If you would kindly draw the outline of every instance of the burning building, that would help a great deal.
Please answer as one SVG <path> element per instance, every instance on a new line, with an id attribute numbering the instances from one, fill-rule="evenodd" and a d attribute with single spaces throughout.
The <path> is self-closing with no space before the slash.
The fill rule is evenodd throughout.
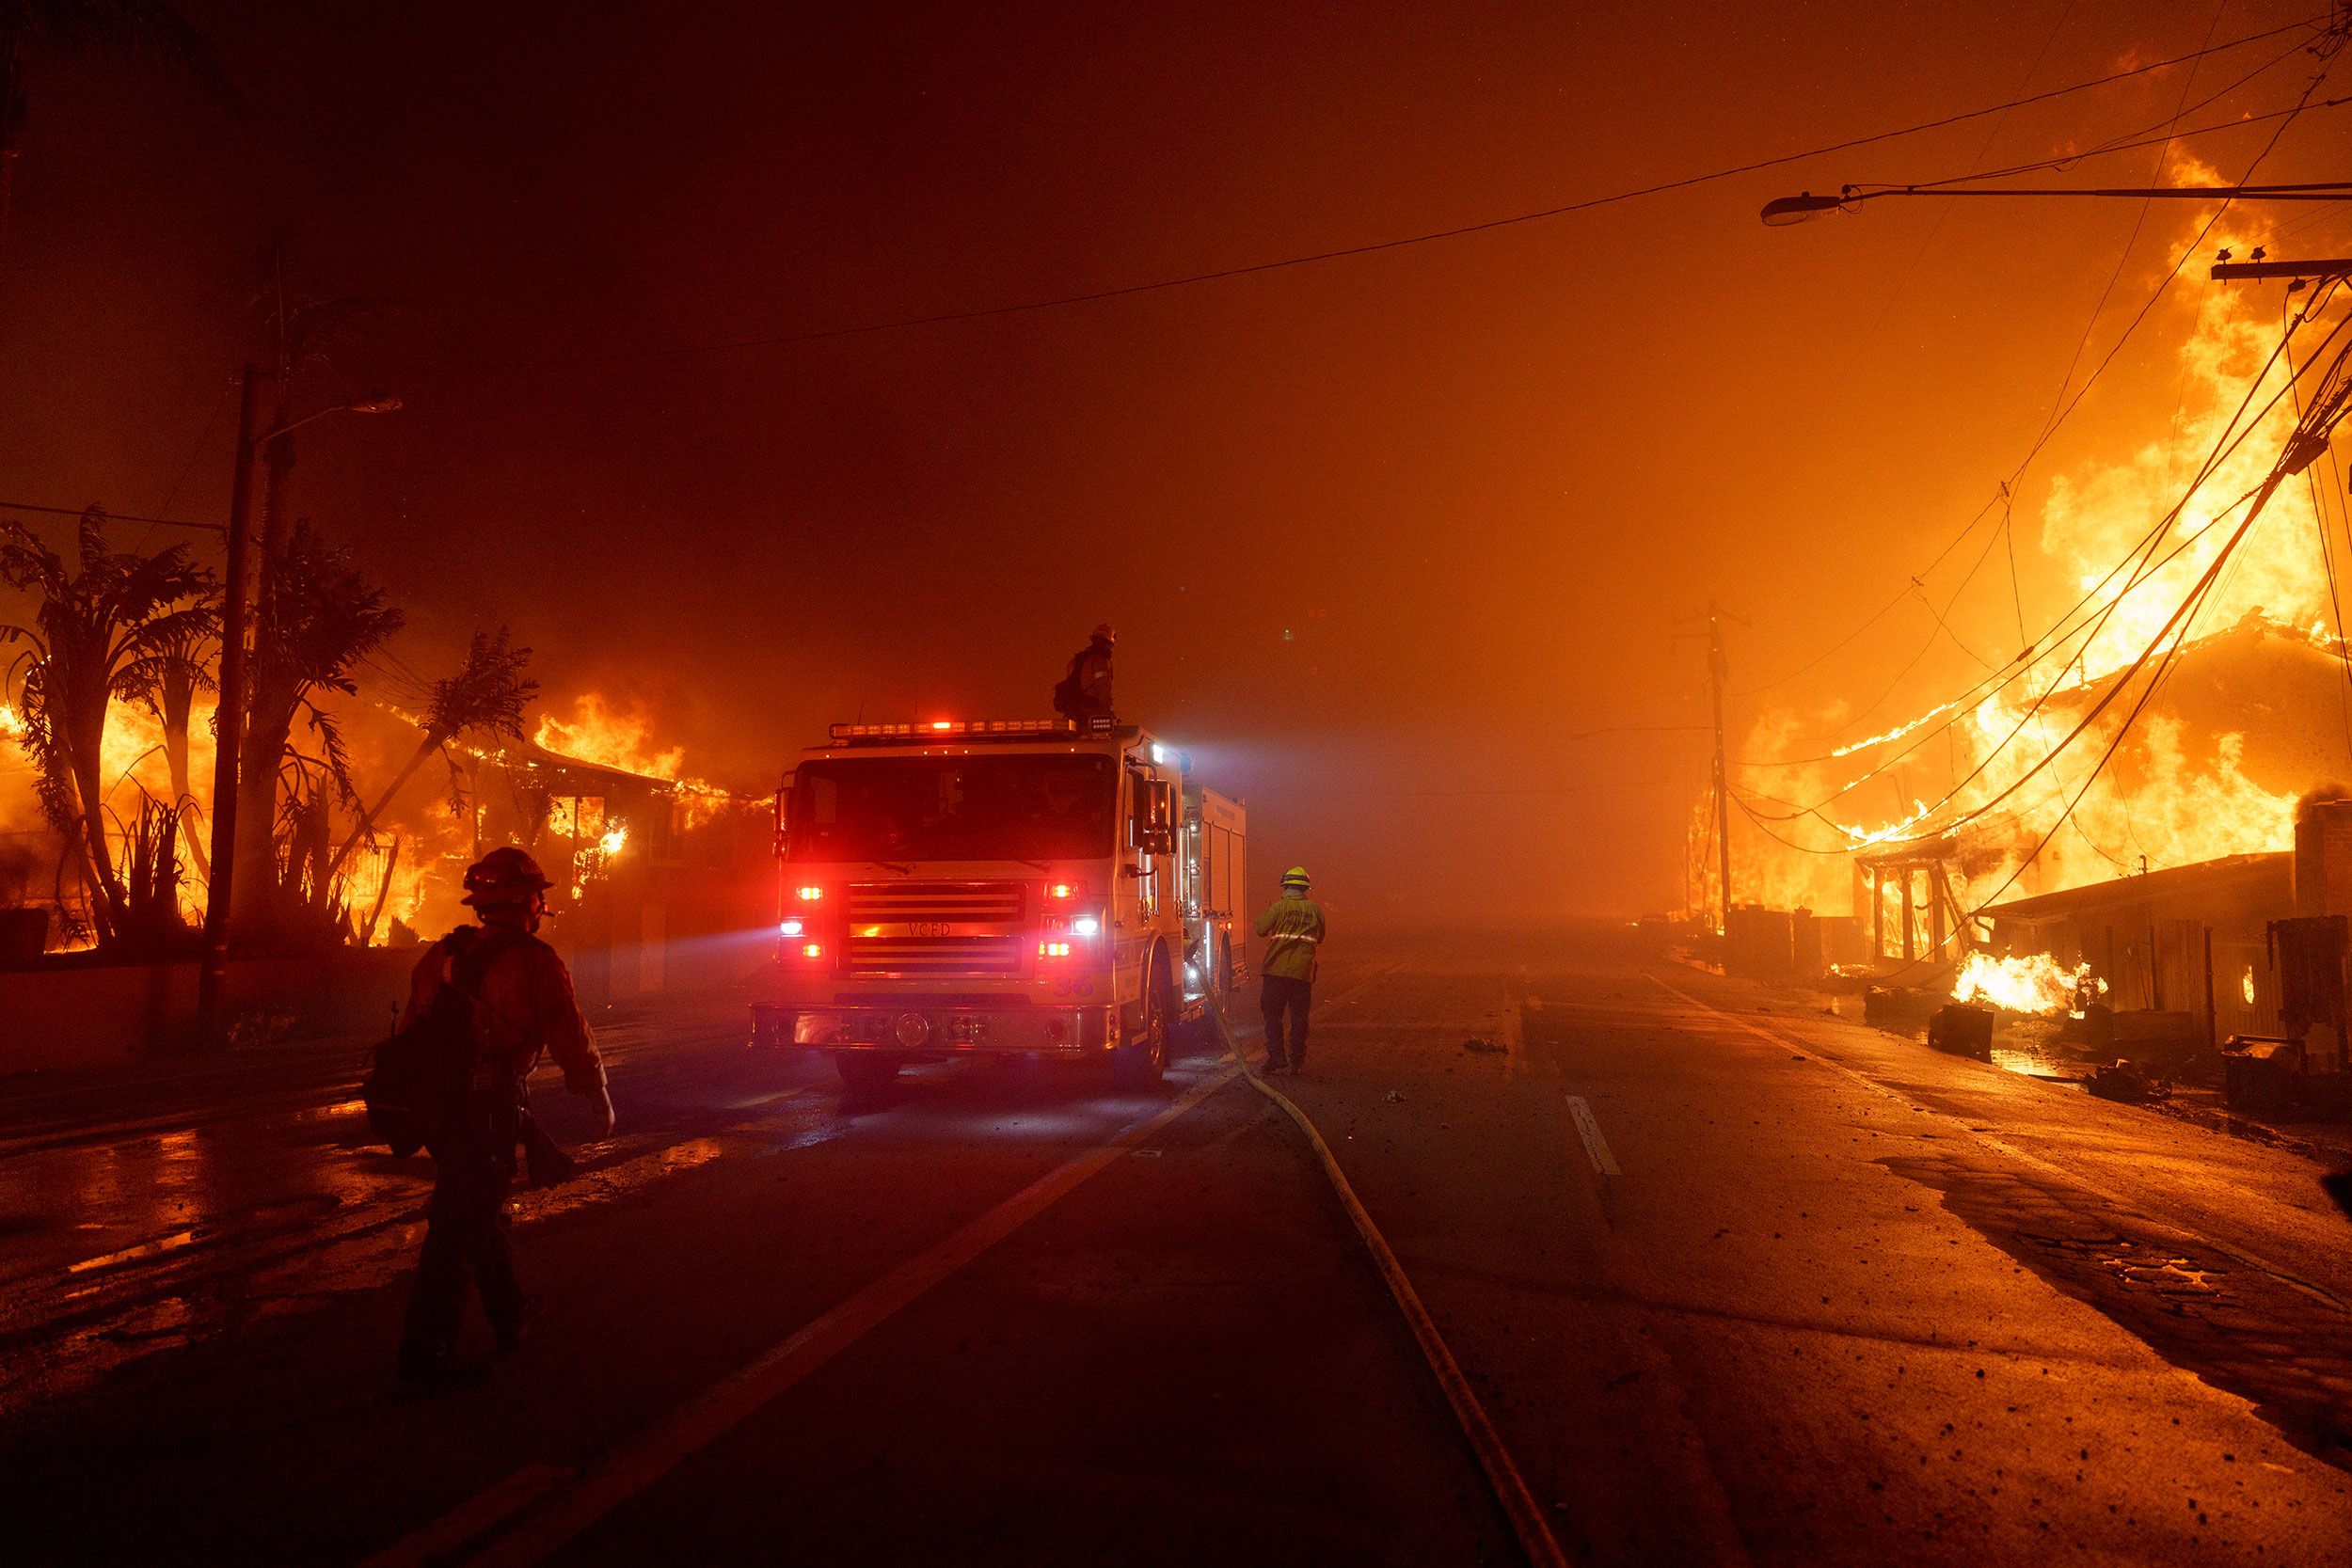
<path id="1" fill-rule="evenodd" d="M 2229 931 L 2236 900 L 2276 904 L 2278 891 L 2246 892 L 2237 878 L 2282 877 L 2297 798 L 2322 781 L 2352 775 L 2352 665 L 2337 617 L 2319 487 L 2279 481 L 2283 452 L 2326 450 L 2297 420 L 2315 394 L 2295 384 L 2304 366 L 2281 348 L 2274 301 L 2210 289 L 2179 319 L 2181 399 L 2169 425 L 2136 450 L 2056 475 L 2041 503 L 2039 567 L 2012 586 L 2019 653 L 2005 662 L 1984 651 L 1998 634 L 1953 626 L 1964 580 L 1926 635 L 1963 647 L 1983 669 L 1968 689 L 1878 733 L 1852 736 L 1871 712 L 1772 710 L 1758 718 L 1734 767 L 1733 888 L 1770 906 L 1857 916 L 1877 964 L 1949 963 L 1988 941 L 2003 910 L 2013 932 L 2031 926 L 2035 900 L 2158 873 L 2212 894 L 2223 907 L 2201 924 Z M 2188 960 L 2124 923 L 2115 958 L 2142 992 L 2182 995 Z M 2344 291 L 2321 289 L 2303 317 L 2344 310 Z M 2006 488 L 1979 567 L 2010 523 Z M 2037 640 L 2026 635 L 2029 604 L 2052 609 Z M 2105 963 L 2104 936 L 2079 957 Z"/>

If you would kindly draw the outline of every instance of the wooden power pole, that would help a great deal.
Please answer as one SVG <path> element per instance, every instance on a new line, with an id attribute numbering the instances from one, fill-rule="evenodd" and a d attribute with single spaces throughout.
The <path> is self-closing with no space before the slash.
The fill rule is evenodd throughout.
<path id="1" fill-rule="evenodd" d="M 1718 608 L 1710 601 L 1708 617 L 1708 655 L 1713 736 L 1713 785 L 1715 796 L 1717 854 L 1719 869 L 1719 930 L 1727 936 L 1732 900 L 1729 830 L 1730 808 L 1724 709 L 1727 667 Z"/>

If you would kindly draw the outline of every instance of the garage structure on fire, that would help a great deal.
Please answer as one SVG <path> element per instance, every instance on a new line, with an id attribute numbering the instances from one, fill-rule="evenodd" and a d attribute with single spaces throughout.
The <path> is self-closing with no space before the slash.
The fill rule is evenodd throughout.
<path id="1" fill-rule="evenodd" d="M 1184 754 L 1136 726 L 1058 719 L 833 725 L 829 744 L 807 751 L 776 797 L 778 943 L 768 996 L 753 1006 L 755 1045 L 827 1051 L 851 1089 L 879 1089 L 906 1063 L 959 1056 L 1109 1062 L 1122 1087 L 1143 1087 L 1162 1076 L 1174 1031 L 1232 990 L 1242 973 L 1234 925 L 1244 900 L 1247 814 L 1243 805 L 1193 780 Z"/>

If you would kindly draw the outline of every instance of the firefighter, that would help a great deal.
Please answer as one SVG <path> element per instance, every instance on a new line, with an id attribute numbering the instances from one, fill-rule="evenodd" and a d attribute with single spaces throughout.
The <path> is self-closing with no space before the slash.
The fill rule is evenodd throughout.
<path id="1" fill-rule="evenodd" d="M 1311 990 L 1327 923 L 1322 909 L 1308 897 L 1310 878 L 1304 866 L 1293 866 L 1281 878 L 1281 896 L 1255 922 L 1255 934 L 1269 940 L 1261 967 L 1261 1008 L 1264 1022 L 1268 1076 L 1303 1069 Z M 1287 1044 L 1284 1024 L 1286 1015 L 1289 1022 Z"/>
<path id="2" fill-rule="evenodd" d="M 563 959 L 536 935 L 550 883 L 529 854 L 511 846 L 491 851 L 465 874 L 466 903 L 474 909 L 480 925 L 461 927 L 430 947 L 414 969 L 404 1028 L 426 1017 L 453 987 L 471 1017 L 472 1069 L 462 1110 L 434 1130 L 426 1142 L 437 1166 L 426 1235 L 407 1312 L 398 1368 L 403 1382 L 428 1385 L 447 1380 L 469 1282 L 478 1290 L 500 1349 L 516 1349 L 524 1334 L 527 1302 L 513 1267 L 507 1204 L 521 1133 L 522 1085 L 545 1049 L 562 1069 L 568 1090 L 593 1101 L 599 1138 L 611 1134 L 614 1117 L 602 1064 Z"/>
<path id="3" fill-rule="evenodd" d="M 1115 630 L 1107 622 L 1094 628 L 1088 646 L 1072 657 L 1066 675 L 1054 689 L 1055 712 L 1084 724 L 1095 719 L 1115 720 L 1112 694 L 1112 659 L 1115 644 Z"/>

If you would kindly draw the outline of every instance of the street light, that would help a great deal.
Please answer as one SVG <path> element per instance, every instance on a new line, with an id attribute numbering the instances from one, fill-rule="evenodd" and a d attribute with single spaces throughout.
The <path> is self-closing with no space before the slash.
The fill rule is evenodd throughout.
<path id="1" fill-rule="evenodd" d="M 1805 222 L 1831 211 L 1850 211 L 1862 202 L 1890 197 L 1983 198 L 2107 198 L 2139 199 L 2225 199 L 2276 201 L 2352 201 L 2352 182 L 2324 182 L 2290 184 L 2077 188 L 1906 185 L 1865 188 L 1845 184 L 1836 196 L 1818 196 L 1808 192 L 1766 202 L 1759 214 L 1765 226 L 1784 227 Z"/>
<path id="2" fill-rule="evenodd" d="M 251 472 L 259 450 L 310 422 L 335 413 L 374 414 L 399 410 L 399 398 L 379 393 L 333 404 L 262 434 L 254 434 L 257 387 L 262 373 L 247 363 L 241 372 L 239 420 L 227 534 L 227 562 L 221 621 L 222 652 L 217 689 L 215 773 L 210 866 L 198 1003 L 199 1042 L 207 1046 L 215 1042 L 229 955 L 230 905 L 233 895 L 238 783 L 246 696 Z"/>

